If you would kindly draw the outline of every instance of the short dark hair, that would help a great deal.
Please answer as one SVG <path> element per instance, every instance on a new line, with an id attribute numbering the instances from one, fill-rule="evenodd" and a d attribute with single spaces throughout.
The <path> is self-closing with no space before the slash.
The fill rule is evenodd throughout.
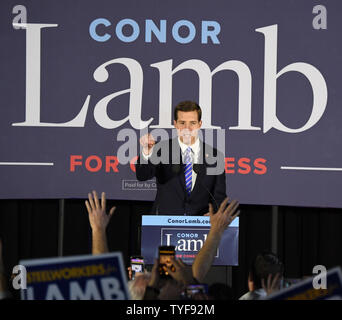
<path id="1" fill-rule="evenodd" d="M 262 288 L 261 280 L 264 279 L 265 283 L 266 283 L 269 274 L 276 275 L 278 272 L 282 278 L 284 270 L 283 263 L 279 259 L 274 253 L 265 251 L 256 255 L 254 258 L 250 268 L 250 280 L 252 280 L 256 289 Z"/>
<path id="2" fill-rule="evenodd" d="M 201 121 L 202 112 L 200 107 L 196 102 L 192 101 L 183 101 L 179 103 L 178 103 L 174 111 L 174 118 L 176 122 L 178 118 L 178 111 L 186 112 L 197 111 L 198 117 L 198 121 Z"/>

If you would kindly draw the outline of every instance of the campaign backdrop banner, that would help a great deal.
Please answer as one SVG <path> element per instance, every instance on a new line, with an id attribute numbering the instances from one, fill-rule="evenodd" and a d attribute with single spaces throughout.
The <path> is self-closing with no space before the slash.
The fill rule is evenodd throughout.
<path id="1" fill-rule="evenodd" d="M 20 1 L 2 0 L 0 4 L 0 98 L 0 173 L 1 177 L 0 198 L 85 198 L 90 190 L 105 191 L 109 199 L 138 200 L 153 200 L 156 192 L 156 181 L 137 182 L 134 165 L 140 150 L 139 137 L 149 131 L 159 140 L 170 138 L 173 125 L 173 110 L 178 101 L 196 100 L 202 108 L 202 131 L 206 142 L 215 146 L 220 138 L 225 158 L 224 168 L 227 182 L 227 194 L 244 204 L 342 207 L 342 190 L 341 105 L 342 44 L 340 40 L 342 1 L 248 0 L 190 0 L 186 1 L 132 0 L 121 1 L 51 0 Z"/>
<path id="2" fill-rule="evenodd" d="M 27 289 L 21 289 L 21 300 L 125 300 L 129 299 L 129 293 L 127 287 L 127 280 L 121 253 L 119 252 L 110 253 L 94 256 L 90 255 L 43 259 L 27 260 L 20 261 L 21 265 L 25 266 L 27 278 Z"/>
<path id="3" fill-rule="evenodd" d="M 268 296 L 266 299 L 273 300 L 342 300 L 342 273 L 340 267 L 335 267 L 325 273 L 326 277 L 325 279 L 321 278 L 322 274 L 319 275 L 320 279 L 317 279 L 317 288 L 314 287 L 313 283 L 315 282 L 314 277 L 304 280 L 285 289 L 274 293 Z M 325 288 L 322 288 L 323 283 L 325 284 Z"/>
<path id="4" fill-rule="evenodd" d="M 175 257 L 180 259 L 187 264 L 191 265 L 194 261 L 196 256 L 206 240 L 210 229 L 210 218 L 206 216 L 164 216 L 142 215 L 142 222 L 141 245 L 141 254 L 144 258 L 145 264 L 154 264 L 154 259 L 158 258 L 158 246 L 176 246 Z M 217 265 L 234 266 L 238 265 L 238 247 L 239 225 L 239 218 L 237 217 L 232 222 L 223 234 L 212 265 Z"/>

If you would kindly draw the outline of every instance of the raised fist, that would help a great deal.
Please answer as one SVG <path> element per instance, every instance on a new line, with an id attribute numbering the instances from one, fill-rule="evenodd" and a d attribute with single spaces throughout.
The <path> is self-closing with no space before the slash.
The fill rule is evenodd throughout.
<path id="1" fill-rule="evenodd" d="M 150 134 L 146 134 L 140 138 L 140 143 L 143 148 L 143 151 L 145 155 L 150 155 L 151 152 L 154 145 L 155 145 L 155 141 L 152 135 Z"/>

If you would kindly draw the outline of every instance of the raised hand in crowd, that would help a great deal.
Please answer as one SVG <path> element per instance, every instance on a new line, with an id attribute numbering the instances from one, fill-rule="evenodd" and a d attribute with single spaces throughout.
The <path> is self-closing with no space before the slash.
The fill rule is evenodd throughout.
<path id="1" fill-rule="evenodd" d="M 101 197 L 101 202 L 100 202 L 96 191 L 91 192 L 93 193 L 88 193 L 88 198 L 85 202 L 87 208 L 90 225 L 93 230 L 101 230 L 101 231 L 105 230 L 116 208 L 117 207 L 112 207 L 109 212 L 109 214 L 106 213 L 106 197 L 105 192 L 102 192 Z"/>
<path id="2" fill-rule="evenodd" d="M 241 212 L 237 210 L 239 205 L 238 201 L 232 200 L 229 204 L 229 199 L 227 196 L 221 204 L 217 212 L 215 214 L 214 212 L 212 204 L 209 204 L 209 213 L 211 226 L 207 238 L 195 259 L 192 267 L 193 275 L 199 282 L 203 282 L 204 279 L 211 266 L 213 261 L 224 231 L 239 214 Z"/>
<path id="3" fill-rule="evenodd" d="M 209 205 L 209 210 L 210 222 L 211 226 L 210 231 L 213 232 L 221 233 L 222 234 L 225 230 L 238 215 L 239 215 L 240 211 L 237 211 L 239 205 L 238 201 L 234 200 L 233 200 L 227 205 L 229 201 L 229 197 L 226 197 L 219 207 L 218 211 L 214 214 L 213 206 L 210 202 Z"/>
<path id="4" fill-rule="evenodd" d="M 263 279 L 261 279 L 262 288 L 264 289 L 267 295 L 269 295 L 280 290 L 281 276 L 281 275 L 282 274 L 278 273 L 273 276 L 272 274 L 269 274 L 267 278 L 267 284 L 265 284 L 265 280 Z"/>
<path id="5" fill-rule="evenodd" d="M 106 199 L 105 192 L 102 192 L 101 197 L 101 202 L 100 202 L 96 191 L 92 191 L 94 192 L 88 194 L 88 200 L 85 201 L 85 203 L 88 213 L 89 220 L 92 231 L 92 254 L 100 254 L 108 252 L 108 247 L 107 243 L 106 230 L 108 224 L 116 208 L 117 207 L 112 207 L 109 212 L 109 214 L 106 213 Z"/>

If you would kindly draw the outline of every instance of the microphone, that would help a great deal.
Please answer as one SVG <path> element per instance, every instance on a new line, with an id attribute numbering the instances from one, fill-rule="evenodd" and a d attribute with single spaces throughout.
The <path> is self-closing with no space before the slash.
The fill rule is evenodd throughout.
<path id="1" fill-rule="evenodd" d="M 200 179 L 200 183 L 203 188 L 207 191 L 211 198 L 214 202 L 216 206 L 216 212 L 219 208 L 219 207 L 215 198 L 209 190 L 203 183 Z M 200 169 L 200 165 L 198 164 L 193 164 L 193 170 L 198 176 Z"/>

